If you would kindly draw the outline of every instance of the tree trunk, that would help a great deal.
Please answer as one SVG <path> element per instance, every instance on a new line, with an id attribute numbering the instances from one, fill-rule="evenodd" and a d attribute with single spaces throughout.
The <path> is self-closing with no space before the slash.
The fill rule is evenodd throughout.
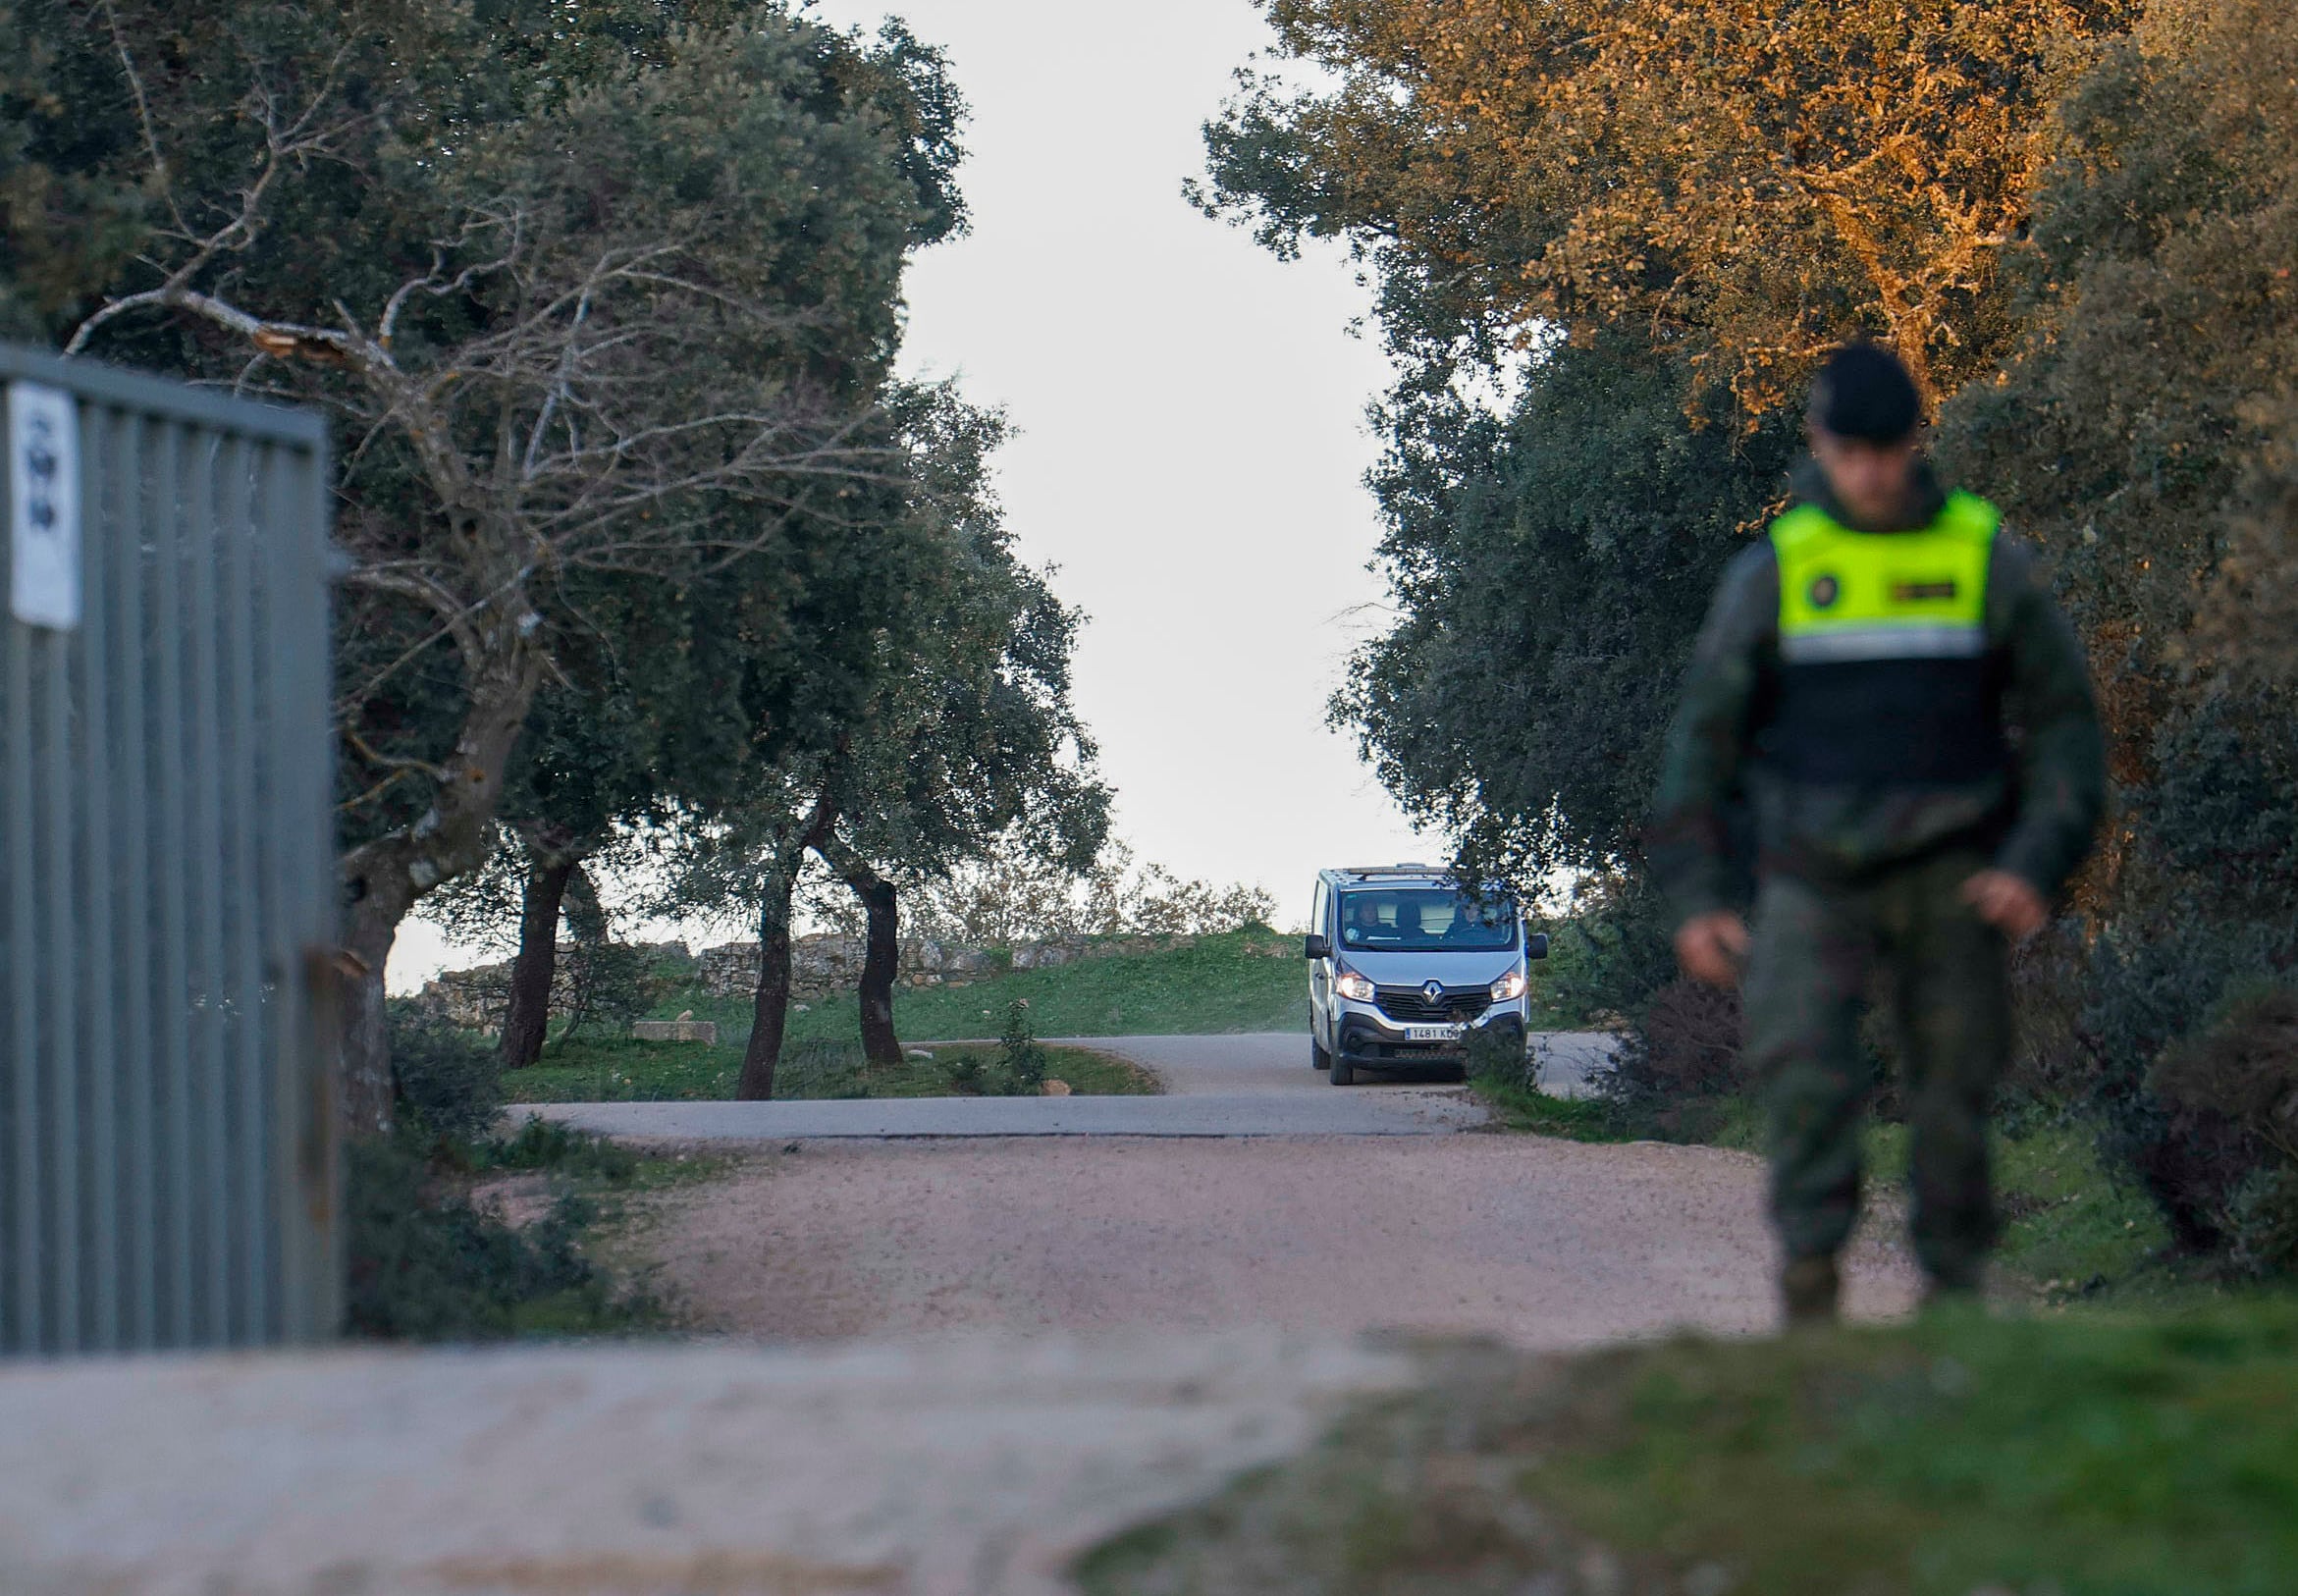
<path id="1" fill-rule="evenodd" d="M 499 1047 L 502 1065 L 509 1070 L 531 1066 L 539 1060 L 547 1035 L 556 971 L 559 928 L 568 880 L 578 866 L 575 857 L 530 841 L 528 866 L 523 895 L 519 949 L 511 970 L 508 1003 Z"/>
<path id="2" fill-rule="evenodd" d="M 898 899 L 895 884 L 879 874 L 864 856 L 833 838 L 819 851 L 862 902 L 866 916 L 865 957 L 859 984 L 860 1032 L 866 1059 L 873 1064 L 899 1064 L 903 1055 L 893 1020 L 893 992 L 898 974 Z"/>
<path id="3" fill-rule="evenodd" d="M 390 1057 L 385 970 L 402 912 L 383 913 L 367 899 L 349 905 L 343 926 L 345 959 L 339 963 L 338 1014 L 341 1026 L 339 1117 L 344 1130 L 355 1135 L 388 1134 L 393 1122 L 394 1091 Z"/>
<path id="4" fill-rule="evenodd" d="M 354 848 L 338 862 L 345 894 L 345 948 L 358 972 L 346 978 L 343 1006 L 341 1124 L 353 1137 L 389 1133 L 394 1123 L 394 1088 L 384 995 L 385 965 L 399 925 L 422 894 L 482 863 L 495 843 L 494 824 L 506 767 L 541 679 L 543 658 L 527 645 L 513 617 L 469 684 L 470 699 L 454 749 L 438 773 L 431 810 L 416 824 Z"/>
<path id="5" fill-rule="evenodd" d="M 753 1025 L 735 1093 L 738 1100 L 771 1100 L 787 1014 L 791 981 L 791 917 L 797 871 L 794 864 L 776 870 L 760 902 L 760 968 L 754 1002 Z"/>
<path id="6" fill-rule="evenodd" d="M 803 821 L 788 821 L 775 827 L 760 904 L 760 969 L 755 997 L 753 1026 L 735 1094 L 738 1100 L 770 1100 L 787 1016 L 791 980 L 791 929 L 793 896 L 807 850 L 820 849 L 836 821 L 838 775 L 834 766 L 825 771 L 814 805 Z"/>
<path id="7" fill-rule="evenodd" d="M 875 877 L 868 888 L 856 887 L 864 902 L 867 920 L 865 959 L 859 985 L 860 1029 L 866 1059 L 873 1064 L 899 1064 L 903 1056 L 893 1018 L 893 992 L 898 974 L 898 898 L 893 882 Z"/>

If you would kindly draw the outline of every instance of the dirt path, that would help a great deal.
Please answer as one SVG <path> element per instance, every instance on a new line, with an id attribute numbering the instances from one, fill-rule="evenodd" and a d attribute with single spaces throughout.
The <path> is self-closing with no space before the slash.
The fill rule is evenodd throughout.
<path id="1" fill-rule="evenodd" d="M 733 1178 L 664 1197 L 640 1245 L 703 1328 L 799 1342 L 982 1329 L 1096 1331 L 1146 1327 L 1201 1330 L 1253 1326 L 1335 1333 L 1387 1329 L 1491 1334 L 1533 1348 L 1561 1348 L 1688 1326 L 1731 1334 L 1771 1326 L 1772 1248 L 1761 1213 L 1761 1170 L 1754 1159 L 1722 1150 L 1642 1144 L 1604 1147 L 1490 1134 L 1431 1137 L 1157 1141 L 1130 1138 L 816 1143 L 747 1162 Z M 1853 1251 L 1849 1301 L 1855 1314 L 1896 1314 L 1911 1304 L 1916 1279 L 1900 1251 L 1870 1237 Z"/>

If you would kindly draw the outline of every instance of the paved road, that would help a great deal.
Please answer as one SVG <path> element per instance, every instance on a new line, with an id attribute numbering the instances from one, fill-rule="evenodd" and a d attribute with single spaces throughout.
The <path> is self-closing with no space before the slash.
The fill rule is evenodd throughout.
<path id="1" fill-rule="evenodd" d="M 1151 1069 L 1167 1083 L 1166 1094 L 1147 1097 L 984 1098 L 968 1097 L 812 1101 L 540 1104 L 533 1112 L 588 1130 L 618 1137 L 749 1143 L 856 1139 L 1114 1136 L 1160 1138 L 1252 1138 L 1305 1136 L 1426 1136 L 1471 1129 L 1485 1122 L 1484 1112 L 1459 1086 L 1401 1075 L 1339 1089 L 1309 1067 L 1307 1040 L 1296 1033 L 1223 1036 L 1065 1038 L 1065 1043 L 1106 1050 Z M 1611 1038 L 1581 1033 L 1539 1037 L 1551 1090 L 1575 1094 L 1608 1056 Z"/>

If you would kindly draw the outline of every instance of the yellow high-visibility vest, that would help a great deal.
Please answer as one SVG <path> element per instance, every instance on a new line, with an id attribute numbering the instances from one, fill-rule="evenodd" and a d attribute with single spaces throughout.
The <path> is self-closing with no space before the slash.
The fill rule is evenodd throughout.
<path id="1" fill-rule="evenodd" d="M 1797 664 L 1922 658 L 1973 658 L 1983 653 L 1987 577 L 2001 515 L 1985 500 L 1960 492 L 1951 495 L 1938 517 L 1926 528 L 1889 533 L 1863 533 L 1841 525 L 1816 505 L 1805 504 L 1779 517 L 1770 532 L 1780 570 L 1780 642 L 1783 662 Z"/>

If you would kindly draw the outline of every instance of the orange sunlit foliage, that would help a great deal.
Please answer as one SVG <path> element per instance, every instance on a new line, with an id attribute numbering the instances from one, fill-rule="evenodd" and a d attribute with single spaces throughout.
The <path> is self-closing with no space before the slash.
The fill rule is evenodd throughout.
<path id="1" fill-rule="evenodd" d="M 1302 154 L 1374 232 L 1425 256 L 1506 321 L 1647 318 L 1664 337 L 1685 337 L 1751 410 L 1775 404 L 1819 348 L 1856 330 L 1889 337 L 1938 397 L 1997 359 L 2008 324 L 1993 302 L 1999 258 L 2017 233 L 2049 137 L 2049 105 L 2084 43 L 2126 22 L 2126 7 L 2081 0 L 1632 0 L 1571 5 L 1530 0 L 1269 0 L 1287 48 L 1341 72 L 1341 89 L 1287 109 Z"/>

